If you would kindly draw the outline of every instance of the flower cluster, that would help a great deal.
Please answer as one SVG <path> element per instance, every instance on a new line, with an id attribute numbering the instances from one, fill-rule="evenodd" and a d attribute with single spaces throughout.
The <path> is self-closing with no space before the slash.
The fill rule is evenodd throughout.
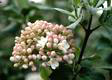
<path id="1" fill-rule="evenodd" d="M 37 60 L 40 61 L 42 66 L 46 67 L 50 66 L 52 69 L 56 69 L 59 65 L 60 62 L 64 62 L 70 64 L 72 64 L 75 56 L 75 49 L 73 35 L 72 31 L 68 29 L 62 25 L 60 25 L 49 23 L 45 21 L 37 21 L 34 23 L 30 23 L 29 21 L 27 28 L 26 26 L 24 30 L 21 30 L 21 34 L 20 37 L 16 37 L 15 40 L 15 45 L 13 49 L 12 56 L 10 58 L 11 61 L 15 63 L 14 66 L 14 67 L 18 67 L 18 66 L 22 68 L 27 69 L 29 67 L 31 67 L 32 71 L 35 71 L 36 69 L 35 63 Z"/>

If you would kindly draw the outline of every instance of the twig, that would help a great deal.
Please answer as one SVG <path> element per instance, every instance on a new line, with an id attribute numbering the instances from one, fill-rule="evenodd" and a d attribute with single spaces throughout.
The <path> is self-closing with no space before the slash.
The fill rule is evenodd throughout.
<path id="1" fill-rule="evenodd" d="M 83 27 L 83 28 L 85 31 L 85 37 L 81 50 L 79 58 L 77 64 L 80 64 L 85 50 L 87 43 L 88 40 L 90 35 L 92 32 L 90 28 L 91 28 L 92 19 L 92 15 L 91 14 L 90 19 L 88 24 L 88 28 L 87 29 Z"/>
<path id="2" fill-rule="evenodd" d="M 102 26 L 100 25 L 92 29 L 92 32 L 96 30 Z"/>

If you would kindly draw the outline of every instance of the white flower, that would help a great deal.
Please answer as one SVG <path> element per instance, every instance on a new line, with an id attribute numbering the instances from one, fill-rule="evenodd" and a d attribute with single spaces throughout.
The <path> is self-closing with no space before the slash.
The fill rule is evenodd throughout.
<path id="1" fill-rule="evenodd" d="M 51 58 L 50 63 L 51 68 L 55 70 L 59 65 L 59 62 L 54 59 L 52 59 Z"/>
<path id="2" fill-rule="evenodd" d="M 44 48 L 46 43 L 47 43 L 48 39 L 47 37 L 41 37 L 41 39 L 37 41 L 36 47 L 39 48 Z"/>
<path id="3" fill-rule="evenodd" d="M 62 40 L 58 45 L 59 49 L 62 50 L 65 54 L 70 46 L 66 40 Z"/>

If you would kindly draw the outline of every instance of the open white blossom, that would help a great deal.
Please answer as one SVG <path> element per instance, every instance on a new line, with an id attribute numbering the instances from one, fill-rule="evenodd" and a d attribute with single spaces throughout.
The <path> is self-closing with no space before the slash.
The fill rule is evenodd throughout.
<path id="1" fill-rule="evenodd" d="M 65 54 L 70 46 L 66 40 L 62 40 L 58 45 L 61 51 L 62 50 Z"/>
<path id="2" fill-rule="evenodd" d="M 37 42 L 36 46 L 42 48 L 44 48 L 45 44 L 46 45 L 48 38 L 46 37 L 41 37 L 41 39 L 37 41 Z"/>
<path id="3" fill-rule="evenodd" d="M 50 63 L 51 68 L 55 70 L 59 65 L 59 62 L 54 59 L 52 59 L 51 58 Z"/>

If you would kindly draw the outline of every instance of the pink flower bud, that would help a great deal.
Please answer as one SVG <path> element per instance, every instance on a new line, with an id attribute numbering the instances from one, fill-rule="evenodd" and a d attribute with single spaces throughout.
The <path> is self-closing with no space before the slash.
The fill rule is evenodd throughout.
<path id="1" fill-rule="evenodd" d="M 47 52 L 47 55 L 50 56 L 52 54 L 49 52 Z"/>
<path id="2" fill-rule="evenodd" d="M 67 61 L 69 59 L 67 55 L 65 55 L 64 54 L 63 59 Z"/>
<path id="3" fill-rule="evenodd" d="M 44 55 L 44 52 L 43 51 L 39 51 L 40 56 L 41 55 Z"/>
<path id="4" fill-rule="evenodd" d="M 53 38 L 58 38 L 58 36 L 57 35 L 53 35 Z"/>
<path id="5" fill-rule="evenodd" d="M 34 60 L 38 57 L 34 54 L 33 53 L 32 57 Z"/>
<path id="6" fill-rule="evenodd" d="M 48 42 L 52 42 L 52 38 L 50 36 L 48 39 Z"/>
<path id="7" fill-rule="evenodd" d="M 52 44 L 49 42 L 46 44 L 48 48 L 52 48 Z"/>
<path id="8" fill-rule="evenodd" d="M 52 57 L 56 56 L 56 52 L 54 51 L 52 51 L 51 54 Z"/>
<path id="9" fill-rule="evenodd" d="M 54 43 L 58 43 L 60 41 L 56 38 L 54 38 Z"/>
<path id="10" fill-rule="evenodd" d="M 21 59 L 21 56 L 17 55 L 18 56 L 15 56 L 18 61 Z"/>
<path id="11" fill-rule="evenodd" d="M 56 60 L 60 62 L 62 61 L 62 58 L 61 57 L 57 57 Z"/>
<path id="12" fill-rule="evenodd" d="M 29 55 L 28 58 L 29 59 L 31 60 L 33 58 L 32 55 Z"/>
<path id="13" fill-rule="evenodd" d="M 41 55 L 39 54 L 37 54 L 37 59 L 41 59 Z"/>
<path id="14" fill-rule="evenodd" d="M 43 57 L 42 55 L 42 60 L 46 60 L 47 58 L 48 57 L 44 55 Z"/>
<path id="15" fill-rule="evenodd" d="M 73 54 L 71 54 L 67 55 L 71 58 L 69 59 L 74 59 L 75 55 Z"/>
<path id="16" fill-rule="evenodd" d="M 31 53 L 32 51 L 31 47 L 30 49 L 29 47 L 27 50 L 27 53 Z"/>
<path id="17" fill-rule="evenodd" d="M 42 48 L 38 49 L 43 52 L 44 52 L 44 49 Z"/>

